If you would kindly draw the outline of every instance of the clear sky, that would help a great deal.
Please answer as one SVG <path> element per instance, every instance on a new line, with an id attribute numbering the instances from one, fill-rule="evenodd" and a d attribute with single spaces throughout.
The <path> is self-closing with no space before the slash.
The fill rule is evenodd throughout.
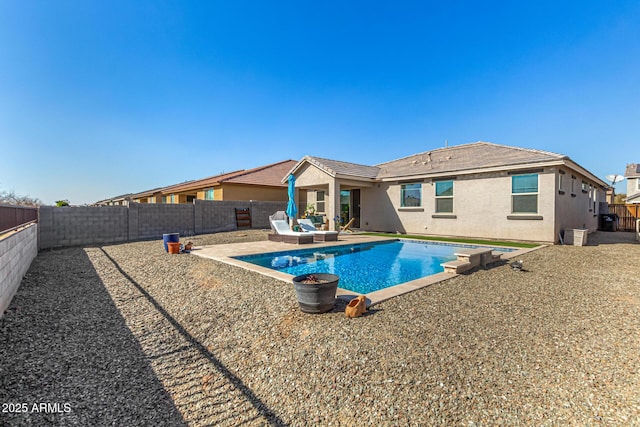
<path id="1" fill-rule="evenodd" d="M 546 150 L 567 155 L 602 179 L 610 173 L 623 173 L 627 163 L 640 163 L 640 1 L 604 1 L 316 1 L 65 1 L 0 0 L 0 189 L 38 198 L 49 204 L 63 198 L 77 205 L 230 171 L 311 155 L 371 165 L 440 147 L 479 141 Z M 618 192 L 625 192 L 626 181 L 618 185 Z"/>

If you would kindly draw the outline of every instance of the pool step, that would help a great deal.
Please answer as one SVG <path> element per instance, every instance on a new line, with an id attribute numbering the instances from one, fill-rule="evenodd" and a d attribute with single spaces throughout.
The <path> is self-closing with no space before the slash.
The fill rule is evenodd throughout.
<path id="1" fill-rule="evenodd" d="M 486 267 L 489 264 L 499 261 L 501 259 L 502 253 L 494 252 L 490 249 L 485 249 L 481 248 L 479 249 L 467 249 L 454 253 L 457 258 L 456 260 L 447 262 L 441 264 L 445 272 L 449 273 L 458 274 L 466 271 L 478 266 Z"/>
<path id="2" fill-rule="evenodd" d="M 444 267 L 444 271 L 447 273 L 459 274 L 468 270 L 472 268 L 472 266 L 470 262 L 462 260 L 455 260 L 440 264 Z"/>

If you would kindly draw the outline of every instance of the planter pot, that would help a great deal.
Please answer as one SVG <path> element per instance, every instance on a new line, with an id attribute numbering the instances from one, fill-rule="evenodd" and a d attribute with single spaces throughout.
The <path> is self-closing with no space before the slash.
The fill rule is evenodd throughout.
<path id="1" fill-rule="evenodd" d="M 180 247 L 182 245 L 178 242 L 168 242 L 167 244 L 168 248 L 168 252 L 171 254 L 179 254 L 180 252 Z"/>
<path id="2" fill-rule="evenodd" d="M 165 252 L 168 252 L 168 243 L 171 242 L 179 242 L 179 233 L 169 233 L 167 234 L 163 234 L 163 241 Z"/>
<path id="3" fill-rule="evenodd" d="M 339 277 L 333 274 L 321 273 L 300 275 L 293 278 L 293 283 L 301 311 L 314 314 L 324 313 L 333 309 L 335 302 L 335 298 L 338 285 Z M 302 282 L 312 275 L 325 283 L 311 284 Z"/>

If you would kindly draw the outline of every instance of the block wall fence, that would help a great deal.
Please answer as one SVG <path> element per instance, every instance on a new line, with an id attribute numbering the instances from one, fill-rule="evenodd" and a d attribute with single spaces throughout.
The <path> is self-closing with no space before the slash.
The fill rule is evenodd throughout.
<path id="1" fill-rule="evenodd" d="M 193 204 L 146 204 L 132 203 L 127 206 L 75 207 L 40 206 L 38 224 L 38 249 L 44 249 L 70 246 L 117 243 L 137 240 L 160 239 L 164 233 L 201 234 L 236 230 L 235 208 L 250 208 L 253 228 L 270 228 L 268 216 L 277 211 L 286 209 L 287 202 L 273 201 L 217 201 L 195 200 Z"/>
<path id="2" fill-rule="evenodd" d="M 11 301 L 17 290 L 20 284 L 22 279 L 28 270 L 38 251 L 37 242 L 38 228 L 37 224 L 31 224 L 25 227 L 9 233 L 0 240 L 0 317 L 1 317 Z"/>

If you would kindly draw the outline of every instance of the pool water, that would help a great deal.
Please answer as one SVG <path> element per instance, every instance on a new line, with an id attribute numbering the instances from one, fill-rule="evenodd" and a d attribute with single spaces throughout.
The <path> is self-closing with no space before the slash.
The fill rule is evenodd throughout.
<path id="1" fill-rule="evenodd" d="M 361 244 L 324 247 L 254 255 L 238 256 L 233 258 L 296 276 L 311 273 L 330 273 L 340 276 L 339 287 L 356 293 L 365 294 L 445 271 L 440 263 L 456 259 L 454 253 L 463 248 L 476 248 L 480 246 L 401 240 Z M 508 252 L 513 250 L 506 248 L 492 248 L 497 251 Z"/>

